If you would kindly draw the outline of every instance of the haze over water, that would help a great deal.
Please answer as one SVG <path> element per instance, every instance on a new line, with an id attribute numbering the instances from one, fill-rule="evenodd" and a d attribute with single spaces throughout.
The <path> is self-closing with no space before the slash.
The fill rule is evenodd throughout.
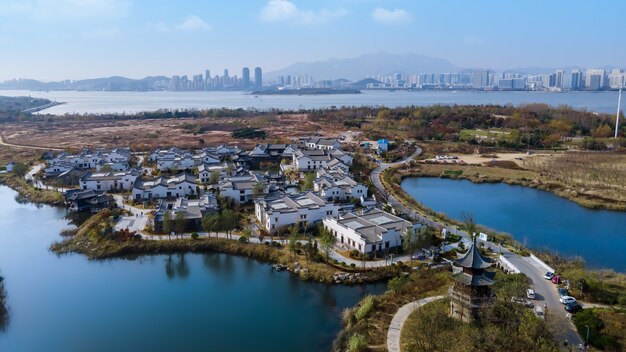
<path id="1" fill-rule="evenodd" d="M 78 91 L 38 91 L 0 90 L 0 95 L 9 96 L 29 96 L 43 98 L 66 103 L 41 111 L 42 114 L 57 114 L 76 113 L 80 114 L 127 113 L 165 109 L 188 109 L 233 108 L 280 109 L 284 110 L 322 108 L 348 106 L 381 106 L 394 107 L 414 105 L 425 106 L 440 104 L 448 105 L 457 104 L 461 105 L 472 104 L 484 105 L 489 104 L 505 105 L 510 104 L 516 105 L 534 103 L 544 103 L 553 106 L 567 105 L 576 108 L 614 114 L 617 107 L 617 92 L 612 91 L 598 92 L 568 92 L 558 93 L 522 91 L 518 92 L 507 91 L 495 92 L 465 91 L 419 91 L 415 92 L 399 91 L 376 91 L 364 90 L 362 94 L 332 95 L 272 95 L 256 96 L 242 91 L 211 91 L 189 92 L 156 91 L 146 92 Z"/>

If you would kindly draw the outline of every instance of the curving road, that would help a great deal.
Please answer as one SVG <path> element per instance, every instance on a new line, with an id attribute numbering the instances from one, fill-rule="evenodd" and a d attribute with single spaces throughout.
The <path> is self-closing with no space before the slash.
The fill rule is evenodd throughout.
<path id="1" fill-rule="evenodd" d="M 505 249 L 491 242 L 483 242 L 486 247 L 491 248 L 495 253 L 500 253 L 514 265 L 532 281 L 530 287 L 536 291 L 536 304 L 543 307 L 545 303 L 548 307 L 547 320 L 560 343 L 567 340 L 569 345 L 578 346 L 582 341 L 572 322 L 568 320 L 563 306 L 559 301 L 559 296 L 555 285 L 542 277 L 547 270 L 529 257 L 522 257 Z M 381 173 L 386 169 L 406 163 L 421 154 L 422 150 L 418 147 L 413 155 L 395 163 L 381 163 L 371 174 L 372 183 L 393 208 L 407 215 L 419 222 L 427 225 L 446 229 L 451 233 L 463 236 L 462 241 L 469 245 L 471 238 L 469 234 L 455 227 L 451 227 L 439 222 L 425 217 L 403 204 L 386 191 L 380 179 Z"/>

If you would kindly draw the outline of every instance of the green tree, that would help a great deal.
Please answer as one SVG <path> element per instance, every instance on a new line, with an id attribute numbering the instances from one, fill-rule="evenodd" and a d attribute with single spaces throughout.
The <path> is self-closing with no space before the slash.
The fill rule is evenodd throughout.
<path id="1" fill-rule="evenodd" d="M 613 130 L 610 126 L 606 124 L 603 124 L 594 130 L 593 134 L 593 138 L 607 138 L 612 136 L 613 134 Z"/>
<path id="2" fill-rule="evenodd" d="M 299 233 L 298 225 L 297 223 L 291 226 L 290 225 L 289 231 L 290 233 L 288 247 L 290 252 L 292 256 L 292 260 L 295 260 L 295 255 L 297 250 L 299 246 L 299 242 L 298 242 L 300 238 Z"/>
<path id="3" fill-rule="evenodd" d="M 171 217 L 171 215 L 169 211 L 166 211 L 163 216 L 163 225 L 162 227 L 164 232 L 170 236 L 170 235 L 173 230 L 174 225 L 173 224 Z"/>
<path id="4" fill-rule="evenodd" d="M 265 184 L 261 182 L 257 182 L 253 188 L 253 195 L 256 199 L 257 198 L 263 195 L 265 190 Z"/>
<path id="5" fill-rule="evenodd" d="M 178 234 L 181 235 L 185 232 L 186 228 L 185 227 L 185 212 L 183 211 L 178 211 L 177 213 L 176 211 L 174 222 L 175 220 L 175 228 Z"/>
<path id="6" fill-rule="evenodd" d="M 217 219 L 219 215 L 217 213 L 215 214 L 206 214 L 203 218 L 201 224 L 202 224 L 202 228 L 210 235 L 212 231 L 216 231 L 216 230 L 218 219 Z"/>
<path id="7" fill-rule="evenodd" d="M 316 174 L 313 172 L 308 172 L 310 173 L 306 173 L 305 177 L 301 186 L 301 189 L 302 191 L 311 190 L 313 189 L 313 183 L 316 178 Z"/>
<path id="8" fill-rule="evenodd" d="M 322 228 L 320 236 L 319 243 L 320 248 L 325 255 L 327 263 L 329 261 L 330 253 L 333 249 L 334 246 L 336 242 L 336 238 L 332 235 L 328 229 L 324 227 L 325 228 Z"/>
<path id="9" fill-rule="evenodd" d="M 220 178 L 220 173 L 217 171 L 212 171 L 209 178 L 208 182 L 210 185 L 214 185 L 218 183 Z"/>
<path id="10" fill-rule="evenodd" d="M 24 177 L 27 174 L 28 170 L 28 166 L 25 164 L 21 162 L 16 162 L 13 167 L 13 173 L 20 177 Z"/>
<path id="11" fill-rule="evenodd" d="M 100 172 L 112 172 L 113 170 L 112 166 L 110 164 L 106 164 L 104 165 L 100 168 Z"/>

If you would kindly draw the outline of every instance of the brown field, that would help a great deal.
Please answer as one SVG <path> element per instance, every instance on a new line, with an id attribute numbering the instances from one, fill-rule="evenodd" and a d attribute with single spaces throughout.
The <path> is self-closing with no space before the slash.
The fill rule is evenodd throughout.
<path id="1" fill-rule="evenodd" d="M 187 147 L 191 148 L 222 143 L 231 143 L 247 147 L 263 142 L 289 142 L 291 138 L 318 133 L 335 135 L 341 132 L 312 121 L 305 115 L 292 115 L 264 116 L 248 118 L 188 118 L 141 120 L 97 120 L 89 121 L 59 120 L 40 122 L 7 123 L 0 126 L 0 130 L 6 143 L 20 145 L 73 149 L 87 147 L 112 147 L 129 146 L 136 150 L 172 146 Z M 232 131 L 244 127 L 256 127 L 267 132 L 266 140 L 254 139 L 234 139 L 231 135 Z"/>

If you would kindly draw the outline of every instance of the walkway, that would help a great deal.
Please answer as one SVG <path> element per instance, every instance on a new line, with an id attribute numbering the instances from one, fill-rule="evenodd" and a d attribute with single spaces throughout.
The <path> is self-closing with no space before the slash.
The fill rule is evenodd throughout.
<path id="1" fill-rule="evenodd" d="M 388 330 L 387 337 L 387 348 L 388 352 L 401 352 L 401 333 L 404 324 L 410 315 L 412 313 L 420 307 L 424 306 L 424 305 L 437 300 L 443 299 L 446 296 L 433 296 L 408 303 L 400 308 L 393 317 Z"/>

